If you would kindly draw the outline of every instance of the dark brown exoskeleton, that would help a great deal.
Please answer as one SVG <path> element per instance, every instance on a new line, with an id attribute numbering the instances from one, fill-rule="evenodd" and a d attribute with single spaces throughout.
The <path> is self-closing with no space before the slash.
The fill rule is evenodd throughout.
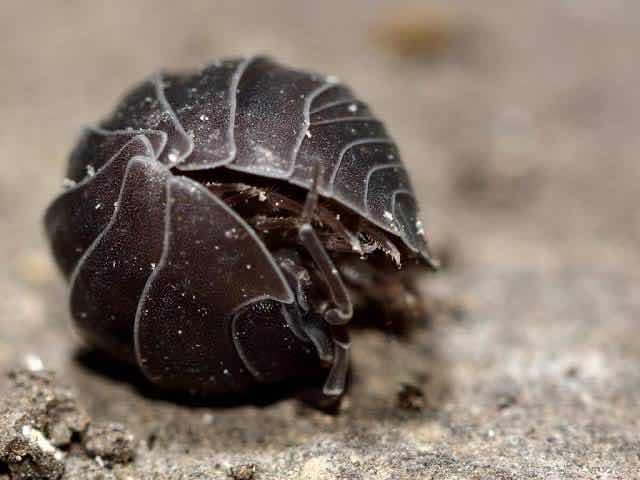
<path id="1" fill-rule="evenodd" d="M 50 205 L 45 218 L 46 230 L 56 261 L 70 283 L 70 305 L 76 328 L 89 343 L 136 363 L 148 379 L 162 387 L 214 394 L 245 391 L 258 384 L 324 378 L 322 394 L 334 398 L 343 394 L 348 365 L 349 340 L 347 325 L 353 314 L 353 302 L 381 305 L 380 314 L 408 315 L 418 299 L 400 264 L 433 265 L 418 217 L 415 196 L 396 147 L 379 120 L 346 87 L 326 77 L 283 67 L 264 57 L 218 62 L 192 74 L 156 74 L 129 93 L 101 126 L 87 129 L 69 161 L 67 189 Z"/>

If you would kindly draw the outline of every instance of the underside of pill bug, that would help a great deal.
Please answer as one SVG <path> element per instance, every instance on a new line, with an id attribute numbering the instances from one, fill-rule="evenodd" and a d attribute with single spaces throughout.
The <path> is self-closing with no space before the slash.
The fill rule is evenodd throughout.
<path id="1" fill-rule="evenodd" d="M 397 149 L 381 122 L 343 85 L 329 77 L 283 67 L 266 57 L 225 60 L 187 74 L 157 73 L 128 93 L 110 116 L 96 127 L 87 128 L 70 158 L 64 190 L 52 203 L 45 214 L 46 231 L 55 259 L 70 284 L 70 308 L 76 329 L 89 343 L 137 365 L 151 382 L 165 388 L 210 395 L 243 392 L 262 384 L 297 381 L 316 385 L 325 398 L 339 398 L 344 391 L 349 362 L 348 324 L 355 310 L 375 306 L 378 316 L 392 322 L 416 315 L 422 307 L 413 282 L 414 272 L 434 266 L 426 244 L 413 190 Z"/>

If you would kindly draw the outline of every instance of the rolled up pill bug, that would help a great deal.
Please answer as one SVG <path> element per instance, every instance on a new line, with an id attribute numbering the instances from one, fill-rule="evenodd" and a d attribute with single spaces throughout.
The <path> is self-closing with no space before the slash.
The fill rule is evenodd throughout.
<path id="1" fill-rule="evenodd" d="M 396 146 L 379 120 L 345 86 L 328 77 L 284 67 L 265 57 L 219 61 L 198 71 L 184 74 L 155 74 L 127 94 L 107 119 L 85 131 L 69 160 L 65 189 L 52 203 L 45 214 L 46 233 L 57 264 L 70 283 L 70 308 L 76 329 L 88 343 L 135 364 L 152 383 L 164 388 L 208 395 L 244 392 L 260 385 L 291 381 L 314 385 L 325 399 L 341 397 L 349 367 L 349 324 L 355 305 L 380 305 L 379 313 L 407 314 L 420 300 L 405 271 L 433 266 L 418 215 L 415 196 Z"/>

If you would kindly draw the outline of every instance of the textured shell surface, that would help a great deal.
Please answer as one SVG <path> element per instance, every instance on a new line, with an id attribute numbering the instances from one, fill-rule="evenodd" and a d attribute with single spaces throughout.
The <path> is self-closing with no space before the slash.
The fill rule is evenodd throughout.
<path id="1" fill-rule="evenodd" d="M 54 255 L 62 271 L 70 280 L 70 309 L 80 335 L 95 345 L 137 363 L 148 378 L 164 387 L 190 389 L 195 386 L 206 392 L 225 392 L 241 390 L 252 383 L 252 377 L 239 355 L 230 330 L 230 319 L 245 306 L 264 300 L 286 305 L 293 301 L 293 294 L 271 255 L 251 227 L 231 209 L 199 183 L 181 176 L 174 176 L 168 168 L 157 160 L 157 151 L 146 134 L 112 135 L 124 144 L 103 165 L 55 199 L 45 214 L 45 225 Z M 255 343 L 260 330 L 243 334 L 238 342 Z M 275 349 L 282 337 L 270 338 Z"/>
<path id="2" fill-rule="evenodd" d="M 151 381 L 167 387 L 219 392 L 240 391 L 255 382 L 284 380 L 293 370 L 318 361 L 311 345 L 291 337 L 296 330 L 287 311 L 296 299 L 279 265 L 255 231 L 235 211 L 203 185 L 179 173 L 221 168 L 284 181 L 309 190 L 318 171 L 317 191 L 401 239 L 411 252 L 430 261 L 412 188 L 396 147 L 382 124 L 348 88 L 324 76 L 283 67 L 264 57 L 220 61 L 192 74 L 154 74 L 124 97 L 110 117 L 96 127 L 88 128 L 71 155 L 67 173 L 67 189 L 52 202 L 45 215 L 46 232 L 57 263 L 70 282 L 70 309 L 79 333 L 91 343 L 136 362 Z M 279 350 L 279 356 L 264 357 L 257 345 Z M 257 316 L 261 318 L 260 328 L 253 328 Z"/>
<path id="3" fill-rule="evenodd" d="M 156 73 L 122 100 L 111 117 L 102 123 L 101 128 L 110 133 L 129 130 L 133 133 L 148 132 L 157 137 L 157 153 L 161 163 L 185 171 L 221 167 L 257 175 L 281 179 L 304 188 L 310 188 L 316 163 L 322 168 L 319 192 L 353 210 L 381 228 L 400 237 L 411 250 L 429 259 L 414 192 L 396 145 L 381 122 L 371 112 L 368 106 L 354 96 L 350 89 L 329 77 L 284 67 L 265 57 L 254 57 L 246 59 L 231 59 L 212 64 L 195 73 L 179 75 Z M 104 142 L 114 142 L 108 135 L 93 132 L 79 149 L 69 171 L 69 177 L 77 181 L 86 174 L 87 149 L 105 150 Z M 100 161 L 93 160 L 93 168 L 99 168 Z"/>

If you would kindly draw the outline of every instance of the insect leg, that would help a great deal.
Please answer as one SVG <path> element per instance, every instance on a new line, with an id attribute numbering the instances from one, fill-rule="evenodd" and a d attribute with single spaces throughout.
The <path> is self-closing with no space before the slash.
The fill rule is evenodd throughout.
<path id="1" fill-rule="evenodd" d="M 347 328 L 340 326 L 332 326 L 332 334 L 334 346 L 333 360 L 331 369 L 323 387 L 323 393 L 328 396 L 340 396 L 344 392 L 349 365 L 349 359 L 350 341 Z"/>
<path id="2" fill-rule="evenodd" d="M 319 315 L 313 313 L 307 297 L 307 292 L 311 286 L 311 282 L 308 271 L 300 265 L 298 256 L 295 252 L 287 251 L 282 251 L 275 255 L 278 262 L 295 294 L 297 306 L 303 311 L 298 315 L 291 315 L 288 320 L 295 324 L 295 330 L 301 330 L 304 334 L 314 345 L 319 357 L 323 361 L 331 364 L 331 368 L 322 390 L 323 395 L 335 397 L 341 395 L 344 391 L 349 365 L 349 353 L 350 343 L 347 328 L 343 326 L 331 326 L 327 333 L 326 325 L 322 325 Z"/>
<path id="3" fill-rule="evenodd" d="M 207 186 L 211 191 L 235 192 L 235 194 L 224 198 L 225 203 L 234 208 L 236 204 L 253 199 L 257 199 L 278 212 L 284 212 L 292 217 L 300 217 L 304 208 L 300 203 L 277 191 L 239 184 L 232 185 L 231 184 Z M 335 214 L 319 205 L 311 212 L 313 219 L 327 226 L 332 233 L 332 247 L 341 251 L 364 253 L 358 236 L 347 229 Z M 281 217 L 276 220 L 289 220 L 289 217 Z M 294 223 L 299 223 L 297 218 Z"/>
<path id="4" fill-rule="evenodd" d="M 309 223 L 301 225 L 298 232 L 299 238 L 302 244 L 307 250 L 322 273 L 330 292 L 335 307 L 327 309 L 325 313 L 325 320 L 332 325 L 344 325 L 351 319 L 353 309 L 347 290 L 337 269 L 321 243 L 313 227 Z"/>
<path id="5" fill-rule="evenodd" d="M 316 168 L 314 180 L 305 202 L 301 217 L 301 221 L 298 231 L 298 236 L 301 243 L 306 249 L 321 272 L 328 286 L 335 307 L 327 309 L 324 314 L 326 322 L 332 325 L 344 325 L 351 319 L 353 312 L 352 304 L 346 287 L 338 271 L 319 238 L 311 222 L 313 214 L 316 209 L 318 201 L 317 181 L 319 177 L 320 170 Z"/>
<path id="6" fill-rule="evenodd" d="M 288 322 L 292 322 L 290 326 L 299 337 L 310 340 L 313 344 L 320 359 L 325 362 L 330 363 L 333 361 L 333 349 L 332 340 L 323 326 L 323 319 L 315 320 L 311 310 L 307 294 L 311 284 L 309 273 L 300 263 L 296 253 L 289 251 L 283 251 L 276 254 L 276 258 L 296 297 L 296 306 L 301 312 L 297 315 L 291 315 L 287 317 Z"/>

